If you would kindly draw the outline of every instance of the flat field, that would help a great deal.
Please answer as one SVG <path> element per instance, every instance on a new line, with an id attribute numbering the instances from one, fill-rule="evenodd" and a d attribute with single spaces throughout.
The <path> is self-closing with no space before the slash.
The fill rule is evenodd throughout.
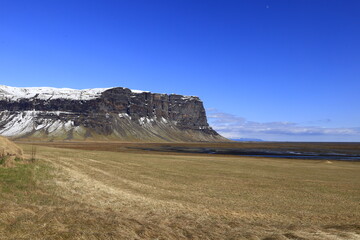
<path id="1" fill-rule="evenodd" d="M 186 153 L 146 151 L 141 149 L 159 147 L 163 144 L 105 143 L 71 143 L 40 143 L 45 146 L 26 144 L 21 145 L 29 158 L 36 147 L 36 163 L 20 164 L 14 168 L 0 168 L 0 239 L 263 239 L 360 239 L 360 162 L 301 160 Z M 165 144 L 172 146 L 212 147 L 211 144 L 200 143 L 198 144 Z M 338 148 L 347 152 L 356 152 L 359 146 L 355 145 L 342 145 Z M 332 149 L 337 146 L 324 145 L 315 149 L 328 148 Z M 265 148 L 280 148 L 275 144 L 268 144 Z M 218 144 L 217 147 L 229 148 L 229 145 Z M 301 148 L 312 148 L 313 144 L 305 146 Z M 247 147 L 254 148 L 253 144 Z"/>

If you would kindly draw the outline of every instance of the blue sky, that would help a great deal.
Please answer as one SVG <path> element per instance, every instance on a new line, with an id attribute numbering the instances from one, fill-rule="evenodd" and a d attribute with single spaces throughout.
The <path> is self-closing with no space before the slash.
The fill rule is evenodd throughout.
<path id="1" fill-rule="evenodd" d="M 163 93 L 175 93 L 199 96 L 204 102 L 212 126 L 225 136 L 235 138 L 261 138 L 267 140 L 290 141 L 360 141 L 360 43 L 360 1 L 322 0 L 249 0 L 220 1 L 206 0 L 133 0 L 129 1 L 113 0 L 84 1 L 74 0 L 29 1 L 25 0 L 0 0 L 0 84 L 14 86 L 42 86 L 84 88 L 120 86 Z"/>

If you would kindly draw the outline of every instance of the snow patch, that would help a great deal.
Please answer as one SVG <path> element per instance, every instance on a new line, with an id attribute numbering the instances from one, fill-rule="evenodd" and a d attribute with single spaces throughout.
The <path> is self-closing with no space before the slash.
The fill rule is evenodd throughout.
<path id="1" fill-rule="evenodd" d="M 143 117 L 142 116 L 139 120 L 139 124 L 142 125 L 143 125 L 147 122 L 147 118 Z"/>
<path id="2" fill-rule="evenodd" d="M 135 90 L 130 89 L 132 93 L 140 94 L 141 93 L 149 93 L 149 91 Z"/>
<path id="3" fill-rule="evenodd" d="M 186 96 L 184 95 L 180 98 L 183 100 L 191 100 L 198 99 L 198 97 L 194 96 Z"/>
<path id="4" fill-rule="evenodd" d="M 140 119 L 139 117 L 139 121 L 138 119 L 140 125 L 152 125 L 153 123 L 164 124 L 168 124 L 169 122 L 168 120 L 163 117 L 159 118 L 153 117 L 152 118 L 146 117 L 141 117 Z"/>
<path id="5" fill-rule="evenodd" d="M 6 123 L 0 131 L 0 134 L 4 136 L 13 136 L 24 135 L 34 130 L 34 121 L 33 121 L 35 113 L 32 111 L 25 111 L 13 116 L 11 120 Z"/>
<path id="6" fill-rule="evenodd" d="M 167 123 L 168 123 L 167 118 L 166 120 L 163 116 L 161 119 L 162 122 Z"/>
<path id="7" fill-rule="evenodd" d="M 117 115 L 121 118 L 127 118 L 131 119 L 131 115 L 130 117 L 127 113 L 120 113 Z"/>
<path id="8" fill-rule="evenodd" d="M 99 98 L 103 92 L 112 88 L 99 88 L 79 90 L 75 89 L 65 88 L 38 87 L 30 87 L 26 88 L 12 87 L 0 85 L 0 100 L 11 100 L 15 101 L 21 99 L 31 99 L 31 98 L 44 100 L 59 99 L 82 100 L 89 100 Z"/>
<path id="9" fill-rule="evenodd" d="M 53 133 L 56 132 L 60 127 L 61 129 L 62 123 L 60 120 L 58 120 L 54 122 L 47 128 L 47 129 L 49 133 Z"/>
<path id="10" fill-rule="evenodd" d="M 107 90 L 111 89 L 113 88 L 103 88 L 83 89 L 83 90 L 67 88 L 40 87 L 23 87 L 25 88 L 17 87 L 13 87 L 2 85 L 0 85 L 0 100 L 6 100 L 17 101 L 21 99 L 38 99 L 45 100 L 58 99 L 81 100 L 90 100 L 95 99 L 101 97 L 101 94 Z M 150 93 L 149 91 L 137 90 L 130 89 L 131 92 L 135 94 Z M 181 99 L 184 100 L 189 100 L 198 99 L 198 97 L 194 96 L 182 96 Z M 130 97 L 135 97 L 134 95 Z"/>
<path id="11" fill-rule="evenodd" d="M 39 115 L 47 113 L 58 115 L 65 112 L 57 111 L 51 111 L 47 112 L 43 111 L 22 111 L 12 113 L 8 111 L 1 111 L 0 114 L 1 118 L 0 121 L 5 123 L 0 130 L 0 135 L 7 136 L 7 137 L 22 136 L 31 133 L 35 131 L 46 131 L 51 135 L 57 133 L 55 132 L 63 131 L 67 132 L 74 128 L 74 120 L 63 121 L 59 120 L 43 119 L 39 118 Z"/>

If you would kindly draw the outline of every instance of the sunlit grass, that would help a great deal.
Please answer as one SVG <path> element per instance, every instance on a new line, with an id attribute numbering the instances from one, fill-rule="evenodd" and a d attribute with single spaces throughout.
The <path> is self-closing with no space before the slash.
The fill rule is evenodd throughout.
<path id="1" fill-rule="evenodd" d="M 331 238 L 344 239 L 356 239 L 360 233 L 360 187 L 360 164 L 355 162 L 336 162 L 234 157 L 229 156 L 175 155 L 126 151 L 120 152 L 75 150 L 38 147 L 37 160 L 29 164 L 17 164 L 16 168 L 0 169 L 0 236 L 16 239 L 42 239 L 51 235 L 53 239 L 327 239 Z M 30 157 L 32 146 L 23 145 L 25 151 Z"/>

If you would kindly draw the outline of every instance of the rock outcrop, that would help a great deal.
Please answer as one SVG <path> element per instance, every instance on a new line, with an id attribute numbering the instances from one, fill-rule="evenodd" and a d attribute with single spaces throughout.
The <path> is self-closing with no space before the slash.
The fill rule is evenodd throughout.
<path id="1" fill-rule="evenodd" d="M 48 140 L 82 140 L 86 139 L 101 140 L 146 141 L 227 141 L 209 126 L 202 101 L 197 97 L 172 94 L 159 94 L 119 87 L 106 89 L 92 89 L 82 90 L 47 88 L 19 88 L 0 86 L 0 135 L 16 138 L 22 138 Z"/>

